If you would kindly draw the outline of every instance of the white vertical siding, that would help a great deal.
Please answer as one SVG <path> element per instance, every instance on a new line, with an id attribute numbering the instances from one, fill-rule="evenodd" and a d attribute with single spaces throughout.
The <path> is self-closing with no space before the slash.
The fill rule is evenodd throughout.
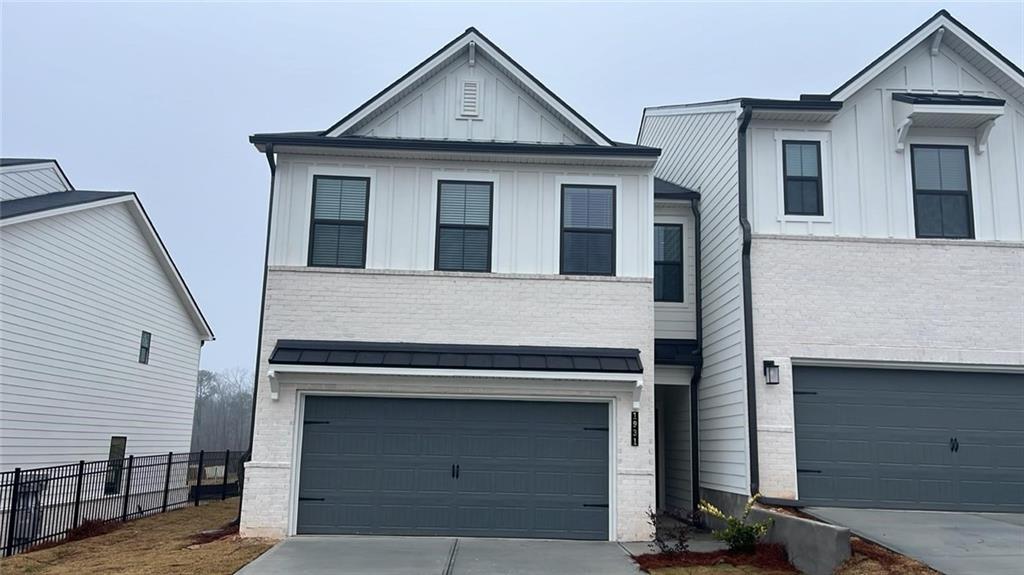
<path id="1" fill-rule="evenodd" d="M 655 204 L 655 224 L 679 224 L 683 226 L 683 285 L 684 289 L 683 302 L 655 302 L 655 337 L 669 339 L 696 339 L 696 288 L 694 219 L 689 201 L 660 201 Z"/>
<path id="2" fill-rule="evenodd" d="M 691 368 L 657 365 L 655 369 L 655 397 L 661 431 L 659 437 L 662 467 L 659 478 L 662 483 L 662 507 L 666 510 L 686 514 L 693 509 L 690 399 L 690 383 L 693 373 Z"/>
<path id="3" fill-rule="evenodd" d="M 126 435 L 128 454 L 183 452 L 189 449 L 201 337 L 139 227 L 139 223 L 126 204 L 116 204 L 4 226 L 0 254 L 0 296 L 4 305 L 0 321 L 0 469 L 54 465 L 107 457 L 111 435 Z M 153 333 L 149 365 L 137 362 L 142 330 Z"/>
<path id="4" fill-rule="evenodd" d="M 68 190 L 52 162 L 31 165 L 6 167 L 0 168 L 0 200 L 14 199 L 57 192 L 67 191 Z"/>
<path id="5" fill-rule="evenodd" d="M 737 110 L 711 107 L 706 111 L 687 109 L 678 113 L 650 110 L 645 114 L 639 144 L 661 147 L 663 153 L 655 168 L 655 176 L 701 192 L 702 230 L 702 303 L 704 364 L 699 394 L 700 458 L 701 487 L 742 494 L 749 491 L 749 471 L 745 366 L 745 343 L 741 267 L 742 236 L 738 212 Z"/>
<path id="6" fill-rule="evenodd" d="M 283 156 L 279 157 L 271 238 L 270 265 L 306 266 L 307 262 L 313 175 L 358 175 L 371 178 L 368 220 L 366 263 L 367 269 L 433 270 L 436 226 L 436 188 L 438 179 L 469 179 L 493 181 L 492 269 L 495 273 L 558 274 L 560 251 L 560 197 L 562 184 L 610 184 L 616 186 L 616 275 L 626 277 L 652 277 L 653 180 L 648 169 L 471 162 L 433 162 L 425 160 L 374 159 L 318 156 Z"/>

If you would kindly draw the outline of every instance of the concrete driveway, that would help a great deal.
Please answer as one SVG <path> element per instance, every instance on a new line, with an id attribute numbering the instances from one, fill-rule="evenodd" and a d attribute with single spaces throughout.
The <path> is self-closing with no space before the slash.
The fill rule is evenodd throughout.
<path id="1" fill-rule="evenodd" d="M 847 527 L 856 534 L 925 563 L 935 569 L 948 575 L 1015 575 L 1021 573 L 1021 566 L 1024 562 L 1024 514 L 1011 514 L 823 508 L 803 508 L 807 513 L 830 523 Z"/>
<path id="2" fill-rule="evenodd" d="M 285 540 L 239 571 L 238 575 L 275 575 L 283 573 L 301 573 L 305 575 L 349 574 L 412 575 L 536 575 L 555 573 L 566 575 L 636 575 L 640 572 L 622 547 L 616 543 L 596 542 L 424 537 L 318 536 L 297 536 Z"/>

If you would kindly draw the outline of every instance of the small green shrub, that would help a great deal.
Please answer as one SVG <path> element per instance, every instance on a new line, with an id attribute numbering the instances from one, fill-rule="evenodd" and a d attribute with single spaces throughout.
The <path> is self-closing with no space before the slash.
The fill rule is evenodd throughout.
<path id="1" fill-rule="evenodd" d="M 748 516 L 755 502 L 760 498 L 760 494 L 756 494 L 749 498 L 741 517 L 728 516 L 707 501 L 701 501 L 698 507 L 703 513 L 725 522 L 726 526 L 722 529 L 714 530 L 712 534 L 715 538 L 724 542 L 728 545 L 730 551 L 742 553 L 748 553 L 753 552 L 757 543 L 767 532 L 772 523 L 771 518 L 765 521 L 752 523 L 747 522 Z"/>

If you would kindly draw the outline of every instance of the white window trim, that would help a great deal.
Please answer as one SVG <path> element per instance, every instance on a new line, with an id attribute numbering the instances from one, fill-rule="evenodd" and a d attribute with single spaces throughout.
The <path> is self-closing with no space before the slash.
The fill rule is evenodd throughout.
<path id="1" fill-rule="evenodd" d="M 564 185 L 601 186 L 610 186 L 615 188 L 614 198 L 615 220 L 614 224 L 615 262 L 612 276 L 605 277 L 622 277 L 622 267 L 623 259 L 621 230 L 622 226 L 622 210 L 623 178 L 618 176 L 570 175 L 557 175 L 554 179 L 556 199 L 555 206 L 556 241 L 554 243 L 554 274 L 560 274 L 561 265 L 562 217 L 561 211 L 562 201 L 562 190 Z M 650 270 L 649 274 L 653 277 L 653 260 L 646 265 Z M 650 230 L 650 241 L 653 242 L 653 225 Z M 649 249 L 648 254 L 654 253 Z"/>
<path id="2" fill-rule="evenodd" d="M 775 163 L 777 174 L 777 221 L 784 223 L 789 222 L 812 222 L 831 223 L 833 219 L 833 207 L 834 203 L 833 192 L 833 181 L 831 155 L 831 132 L 825 131 L 776 130 L 774 134 L 775 142 Z M 820 143 L 823 215 L 819 216 L 795 215 L 786 215 L 785 210 L 785 167 L 783 163 L 783 155 L 782 142 L 790 140 L 816 141 Z"/>
<path id="3" fill-rule="evenodd" d="M 916 228 L 916 215 L 914 211 L 914 187 L 912 167 L 912 145 L 934 145 L 961 146 L 967 148 L 972 225 L 974 232 L 974 238 L 955 239 L 951 241 L 974 241 L 985 238 L 980 237 L 978 222 L 978 209 L 977 196 L 979 192 L 976 174 L 977 170 L 976 161 L 977 142 L 974 137 L 962 136 L 944 136 L 912 135 L 907 138 L 904 158 L 907 210 L 907 237 L 912 240 L 933 240 L 937 238 L 918 238 Z"/>
<path id="4" fill-rule="evenodd" d="M 438 204 L 439 182 L 443 180 L 454 181 L 479 181 L 492 183 L 491 212 L 491 236 L 490 273 L 498 272 L 496 256 L 498 252 L 499 238 L 498 227 L 499 221 L 496 210 L 499 197 L 499 174 L 494 172 L 475 172 L 452 170 L 435 170 L 432 174 L 432 180 L 430 194 L 429 226 L 431 230 L 428 251 L 428 269 L 443 273 L 480 273 L 485 274 L 489 272 L 446 272 L 442 270 L 435 270 L 435 254 L 437 242 L 438 224 Z"/>
<path id="5" fill-rule="evenodd" d="M 373 260 L 372 219 L 374 212 L 373 205 L 376 200 L 375 190 L 377 175 L 377 169 L 336 167 L 332 166 L 310 166 L 307 170 L 306 183 L 304 193 L 304 214 L 302 254 L 308 254 L 311 234 L 313 185 L 315 176 L 351 177 L 356 178 L 369 178 L 368 199 L 367 205 L 366 222 L 367 229 L 366 238 L 364 269 L 371 269 L 370 264 Z M 308 255 L 303 255 L 303 267 L 309 267 L 309 260 Z"/>

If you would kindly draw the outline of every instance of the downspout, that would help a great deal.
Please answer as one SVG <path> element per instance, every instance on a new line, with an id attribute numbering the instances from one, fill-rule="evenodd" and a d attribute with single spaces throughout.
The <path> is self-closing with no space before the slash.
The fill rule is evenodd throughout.
<path id="1" fill-rule="evenodd" d="M 266 144 L 265 153 L 271 175 L 267 222 L 265 253 L 257 339 L 257 350 L 255 364 L 251 414 L 249 443 L 246 451 L 243 455 L 241 463 L 244 464 L 251 460 L 254 439 L 258 386 L 260 375 L 261 348 L 264 322 L 264 313 L 266 298 L 271 226 L 274 201 L 274 191 L 277 167 L 274 156 L 273 144 Z M 243 483 L 239 495 L 239 503 L 238 514 L 233 523 L 240 525 L 242 504 L 245 492 L 244 487 L 244 468 L 242 475 Z"/>
<path id="2" fill-rule="evenodd" d="M 752 116 L 753 108 L 741 101 L 742 115 L 738 130 L 738 203 L 739 221 L 742 231 L 742 256 L 741 260 L 746 364 L 748 429 L 750 480 L 750 493 L 754 494 L 759 492 L 759 465 L 757 435 L 757 412 L 754 361 L 752 307 L 751 273 L 750 256 L 752 238 L 751 225 L 748 218 L 747 191 L 747 169 L 746 132 Z"/>
<path id="3" fill-rule="evenodd" d="M 696 512 L 700 499 L 700 479 L 698 386 L 701 378 L 703 349 L 702 344 L 702 299 L 701 266 L 701 215 L 698 203 L 700 199 L 691 199 L 690 206 L 694 217 L 695 281 L 695 317 L 696 361 L 693 367 L 693 373 L 690 384 L 691 463 L 692 483 L 692 497 L 693 511 Z"/>

